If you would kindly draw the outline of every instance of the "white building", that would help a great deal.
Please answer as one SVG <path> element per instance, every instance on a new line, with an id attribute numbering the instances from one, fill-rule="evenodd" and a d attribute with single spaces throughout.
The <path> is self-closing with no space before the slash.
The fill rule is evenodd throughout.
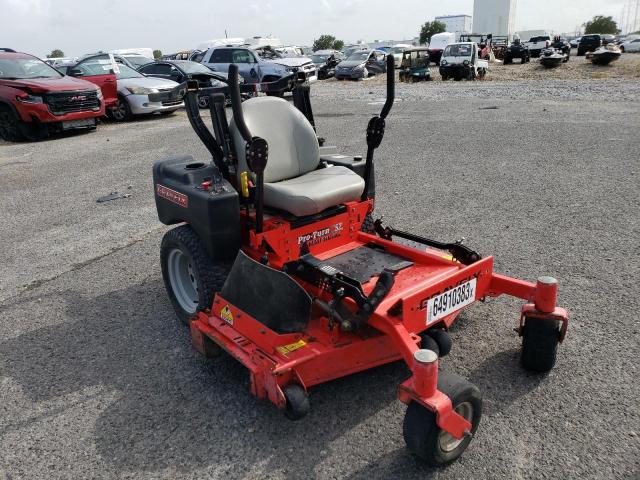
<path id="1" fill-rule="evenodd" d="M 472 17 L 468 15 L 448 15 L 446 16 L 439 16 L 435 17 L 435 20 L 444 23 L 446 26 L 446 31 L 456 33 L 472 33 Z"/>
<path id="2" fill-rule="evenodd" d="M 517 0 L 474 0 L 473 23 L 473 33 L 483 34 L 506 35 L 512 35 L 515 31 L 515 24 Z"/>

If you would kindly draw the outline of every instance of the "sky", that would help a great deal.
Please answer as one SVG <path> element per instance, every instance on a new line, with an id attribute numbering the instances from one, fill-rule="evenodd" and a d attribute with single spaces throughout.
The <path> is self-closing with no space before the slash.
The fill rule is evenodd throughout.
<path id="1" fill-rule="evenodd" d="M 41 56 L 58 47 L 71 57 L 89 52 L 122 48 L 150 47 L 168 53 L 195 48 L 198 44 L 210 39 L 225 37 L 225 29 L 229 37 L 276 36 L 288 44 L 309 45 L 322 34 L 331 34 L 347 42 L 413 38 L 418 35 L 421 24 L 439 15 L 464 14 L 473 15 L 473 0 L 306 0 L 222 1 L 218 0 L 0 0 L 0 47 L 7 47 Z M 626 0 L 518 0 L 516 30 L 545 29 L 559 33 L 572 32 L 595 15 L 610 15 L 619 20 Z"/>

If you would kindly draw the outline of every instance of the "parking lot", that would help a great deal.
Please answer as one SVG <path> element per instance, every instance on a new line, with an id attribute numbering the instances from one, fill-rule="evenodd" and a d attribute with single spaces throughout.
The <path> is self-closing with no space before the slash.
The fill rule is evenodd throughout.
<path id="1" fill-rule="evenodd" d="M 465 454 L 450 467 L 432 471 L 407 453 L 401 432 L 405 407 L 396 398 L 396 388 L 409 374 L 402 364 L 393 364 L 311 389 L 311 413 L 299 422 L 289 422 L 272 405 L 249 396 L 247 371 L 228 356 L 208 362 L 191 347 L 188 332 L 175 319 L 163 285 L 159 265 L 159 243 L 166 228 L 156 220 L 151 175 L 153 161 L 177 152 L 207 158 L 183 111 L 169 118 L 151 118 L 123 124 L 107 123 L 91 134 L 71 134 L 36 143 L 0 144 L 0 479 L 109 478 L 157 479 L 248 478 L 448 479 L 469 478 L 638 478 L 640 467 L 639 345 L 640 205 L 640 84 L 635 80 L 553 80 L 545 82 L 428 83 L 397 86 L 397 101 L 387 121 L 387 133 L 378 154 L 376 211 L 389 225 L 444 240 L 461 239 L 484 255 L 495 255 L 496 271 L 533 281 L 540 273 L 560 279 L 559 303 L 570 311 L 570 327 L 555 368 L 548 376 L 525 373 L 519 365 L 518 301 L 496 299 L 470 307 L 452 331 L 455 346 L 441 366 L 471 379 L 484 394 L 484 412 L 478 433 Z M 312 97 L 318 134 L 347 153 L 364 153 L 366 121 L 381 108 L 385 89 L 375 82 L 326 83 L 313 86 Z M 115 190 L 131 196 L 98 204 L 96 199 Z"/>

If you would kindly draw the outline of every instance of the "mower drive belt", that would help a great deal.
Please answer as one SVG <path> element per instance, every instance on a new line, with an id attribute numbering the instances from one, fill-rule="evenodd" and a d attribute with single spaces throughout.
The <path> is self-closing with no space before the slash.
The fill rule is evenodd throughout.
<path id="1" fill-rule="evenodd" d="M 382 250 L 365 245 L 354 249 L 326 260 L 323 263 L 332 267 L 340 271 L 344 274 L 362 284 L 368 282 L 373 276 L 377 276 L 385 270 L 393 272 L 397 272 L 414 264 L 404 258 L 389 253 Z"/>

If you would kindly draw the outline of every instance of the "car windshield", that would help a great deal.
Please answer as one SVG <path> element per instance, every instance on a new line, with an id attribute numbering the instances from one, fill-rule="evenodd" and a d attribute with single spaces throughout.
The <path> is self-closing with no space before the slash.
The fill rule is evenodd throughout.
<path id="1" fill-rule="evenodd" d="M 448 45 L 444 51 L 443 56 L 448 57 L 467 57 L 471 56 L 472 50 L 471 45 Z"/>
<path id="2" fill-rule="evenodd" d="M 324 54 L 315 54 L 311 56 L 311 59 L 313 63 L 322 63 L 326 62 L 330 55 Z"/>
<path id="3" fill-rule="evenodd" d="M 207 73 L 211 73 L 211 70 L 209 68 L 202 64 L 194 62 L 181 62 L 175 64 L 185 72 L 190 74 Z"/>
<path id="4" fill-rule="evenodd" d="M 124 56 L 122 57 L 137 68 L 143 65 L 145 65 L 149 63 L 154 61 L 154 59 L 151 59 L 140 55 Z"/>
<path id="5" fill-rule="evenodd" d="M 350 55 L 347 60 L 352 61 L 363 61 L 368 59 L 369 55 L 369 51 L 359 51 L 361 52 L 356 52 Z"/>
<path id="6" fill-rule="evenodd" d="M 390 53 L 394 54 L 403 53 L 403 51 L 406 49 L 403 47 L 393 47 L 392 49 L 391 47 Z"/>
<path id="7" fill-rule="evenodd" d="M 284 58 L 284 56 L 278 52 L 269 47 L 264 47 L 266 48 L 262 48 L 256 49 L 256 53 L 263 59 L 267 60 L 280 58 Z"/>
<path id="8" fill-rule="evenodd" d="M 49 78 L 59 78 L 63 75 L 52 67 L 38 59 L 34 58 L 4 58 L 0 60 L 0 79 L 26 79 Z"/>
<path id="9" fill-rule="evenodd" d="M 142 74 L 125 65 L 119 64 L 119 73 L 116 74 L 116 78 L 119 80 L 131 78 L 145 78 Z"/>

